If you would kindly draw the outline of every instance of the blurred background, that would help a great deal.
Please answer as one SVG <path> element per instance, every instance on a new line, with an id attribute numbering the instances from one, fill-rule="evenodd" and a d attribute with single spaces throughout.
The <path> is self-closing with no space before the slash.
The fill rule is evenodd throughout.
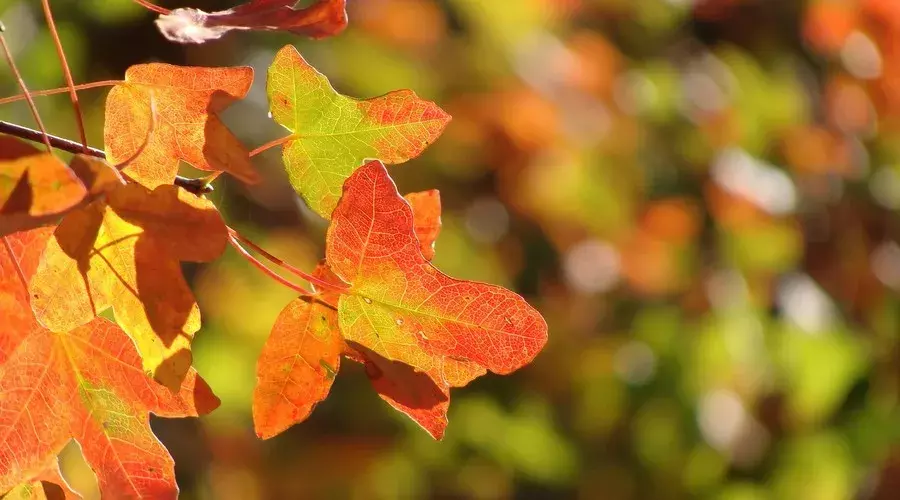
<path id="1" fill-rule="evenodd" d="M 128 65 L 153 61 L 205 66 L 252 65 L 257 79 L 248 99 L 229 108 L 224 119 L 250 149 L 286 133 L 266 117 L 265 70 L 280 46 L 293 43 L 343 93 L 363 98 L 406 87 L 438 103 L 455 118 L 441 138 L 419 158 L 390 170 L 404 192 L 437 187 L 444 201 L 444 229 L 437 242 L 436 266 L 454 276 L 497 283 L 517 290 L 544 314 L 550 326 L 550 343 L 532 365 L 508 377 L 487 376 L 453 393 L 448 434 L 439 443 L 378 399 L 360 368 L 347 361 L 329 396 L 306 422 L 267 442 L 254 437 L 250 412 L 256 358 L 277 314 L 294 296 L 230 251 L 213 265 L 187 268 L 204 317 L 195 345 L 196 366 L 223 401 L 220 409 L 204 419 L 153 420 L 154 429 L 174 456 L 183 499 L 420 498 L 819 500 L 900 498 L 900 219 L 900 0 L 349 0 L 350 27 L 340 36 L 316 42 L 283 34 L 236 32 L 200 47 L 168 44 L 156 31 L 151 14 L 127 0 L 52 1 L 76 82 L 121 78 Z M 269 181 L 251 189 L 223 177 L 213 196 L 229 223 L 287 261 L 310 270 L 322 255 L 325 224 L 299 202 L 284 178 L 278 149 L 254 159 Z M 36 0 L 0 0 L 0 15 L 25 79 L 33 90 L 63 86 L 63 78 Z M 37 100 L 51 133 L 77 138 L 71 109 L 65 95 Z M 89 498 L 96 494 L 94 480 L 73 444 L 61 457 L 66 477 Z M 104 88 L 82 92 L 91 144 L 102 147 Z M 0 119 L 33 124 L 25 105 L 0 107 Z M 7 67 L 0 68 L 1 95 L 19 93 Z M 224 0 L 194 0 L 189 6 L 218 11 L 236 3 Z"/>

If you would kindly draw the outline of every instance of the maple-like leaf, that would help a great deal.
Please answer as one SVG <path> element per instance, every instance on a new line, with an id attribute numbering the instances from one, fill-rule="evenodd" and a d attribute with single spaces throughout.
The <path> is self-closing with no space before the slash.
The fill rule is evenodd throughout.
<path id="1" fill-rule="evenodd" d="M 344 293 L 322 289 L 314 299 L 298 299 L 288 305 L 279 318 L 258 362 L 258 384 L 254 397 L 254 418 L 258 435 L 267 438 L 306 418 L 315 404 L 325 398 L 338 368 L 338 353 L 365 365 L 367 374 L 380 397 L 415 421 L 438 440 L 445 432 L 451 387 L 462 387 L 486 372 L 486 368 L 505 374 L 529 362 L 546 342 L 546 323 L 522 298 L 500 287 L 451 279 L 433 268 L 422 251 L 431 250 L 439 226 L 440 209 L 438 192 L 415 193 L 401 199 L 381 162 L 369 162 L 349 178 L 328 234 L 327 258 L 345 273 L 342 277 L 323 262 L 315 271 L 316 278 L 333 283 L 353 285 Z M 419 208 L 426 214 L 413 215 Z"/>
<path id="2" fill-rule="evenodd" d="M 75 173 L 58 158 L 50 153 L 41 151 L 30 145 L 8 135 L 0 135 L 0 236 L 24 229 L 29 229 L 40 225 L 80 203 L 89 194 L 84 185 Z"/>
<path id="3" fill-rule="evenodd" d="M 80 500 L 82 497 L 73 491 L 60 473 L 58 463 L 55 457 L 45 467 L 42 472 L 28 481 L 13 488 L 2 496 L 3 500 Z"/>
<path id="4" fill-rule="evenodd" d="M 429 261 L 433 259 L 435 253 L 434 244 L 440 232 L 442 224 L 441 217 L 441 204 L 439 191 L 435 189 L 407 194 L 403 197 L 411 206 L 414 217 L 414 231 L 420 243 L 420 249 L 424 257 Z"/>
<path id="5" fill-rule="evenodd" d="M 397 192 L 396 187 L 381 162 L 372 161 L 357 170 L 345 185 L 344 192 L 327 233 L 326 259 L 332 271 L 351 288 L 340 297 L 338 307 L 339 323 L 344 337 L 368 348 L 392 360 L 398 360 L 422 371 L 436 369 L 419 356 L 410 356 L 411 346 L 420 346 L 429 354 L 471 361 L 495 373 L 507 374 L 530 362 L 542 348 L 547 339 L 547 326 L 540 314 L 519 296 L 498 286 L 454 279 L 441 273 L 423 256 L 414 229 L 414 217 L 410 207 Z"/>
<path id="6" fill-rule="evenodd" d="M 76 438 L 88 463 L 97 475 L 101 492 L 107 498 L 176 498 L 178 490 L 174 478 L 174 462 L 149 428 L 149 412 L 166 417 L 196 416 L 211 411 L 220 403 L 192 368 L 175 392 L 153 382 L 142 371 L 140 358 L 130 338 L 112 322 L 101 318 L 67 332 L 54 333 L 42 327 L 28 313 L 28 290 L 25 283 L 33 274 L 50 233 L 47 228 L 5 237 L 13 250 L 0 247 L 0 318 L 16 318 L 0 326 L 0 443 L 0 491 L 6 491 L 21 484 L 40 479 L 48 464 L 71 438 Z"/>
<path id="7" fill-rule="evenodd" d="M 53 332 L 68 332 L 86 323 L 108 307 L 112 307 L 118 323 L 135 341 L 144 361 L 144 366 L 158 381 L 171 388 L 178 388 L 191 363 L 190 342 L 200 325 L 198 306 L 181 272 L 180 261 L 207 262 L 215 259 L 223 252 L 227 242 L 226 226 L 212 203 L 171 185 L 160 186 L 151 191 L 138 184 L 127 184 L 109 192 L 105 198 L 68 214 L 56 229 L 45 250 L 40 267 L 31 283 L 33 309 L 39 321 Z"/>
<path id="8" fill-rule="evenodd" d="M 296 8 L 297 0 L 253 0 L 228 10 L 209 13 L 193 8 L 180 8 L 160 16 L 156 23 L 164 37 L 171 41 L 182 43 L 200 43 L 217 39 L 232 30 L 273 30 L 286 31 L 315 38 L 321 38 L 338 34 L 347 26 L 347 17 L 345 8 L 346 0 L 318 0 L 307 8 Z"/>
<path id="9" fill-rule="evenodd" d="M 254 392 L 253 413 L 257 435 L 262 438 L 270 438 L 308 417 L 315 405 L 326 397 L 340 366 L 339 354 L 365 365 L 367 375 L 379 396 L 393 407 L 411 418 L 437 439 L 442 438 L 446 427 L 450 388 L 463 386 L 486 371 L 473 363 L 439 358 L 422 364 L 434 367 L 427 373 L 423 373 L 404 363 L 390 360 L 359 344 L 345 342 L 341 335 L 336 310 L 324 304 L 338 304 L 339 293 L 324 288 L 315 300 L 300 298 L 292 302 L 283 310 L 275 324 L 257 363 L 257 385 Z M 411 193 L 405 197 L 415 212 L 416 230 L 423 251 L 431 250 L 440 227 L 440 204 L 437 189 L 420 193 Z M 341 283 L 323 260 L 313 273 L 317 278 L 337 284 Z M 433 357 L 417 346 L 410 346 L 411 357 Z"/>
<path id="10" fill-rule="evenodd" d="M 307 63 L 293 46 L 286 46 L 278 52 L 268 72 L 267 90 L 272 117 L 293 134 L 283 147 L 283 158 L 291 184 L 313 210 L 325 218 L 329 218 L 340 197 L 344 181 L 367 159 L 379 159 L 387 163 L 401 163 L 417 156 L 441 134 L 450 117 L 434 103 L 420 99 L 411 90 L 400 90 L 367 100 L 358 100 L 337 93 L 326 78 Z"/>
<path id="11" fill-rule="evenodd" d="M 248 151 L 222 122 L 217 114 L 236 100 L 245 97 L 252 83 L 253 71 L 250 67 L 216 68 L 174 66 L 160 63 L 134 65 L 125 72 L 125 83 L 116 85 L 110 92 L 106 100 L 104 138 L 108 161 L 116 164 L 124 162 L 140 152 L 124 171 L 131 178 L 149 188 L 172 183 L 177 174 L 180 159 L 199 169 L 209 171 L 224 171 L 247 183 L 256 183 L 259 178 L 250 161 Z"/>

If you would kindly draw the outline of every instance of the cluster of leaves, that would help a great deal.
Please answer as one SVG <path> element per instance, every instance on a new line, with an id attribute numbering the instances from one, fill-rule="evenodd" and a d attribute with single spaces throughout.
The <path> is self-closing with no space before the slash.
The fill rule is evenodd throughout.
<path id="1" fill-rule="evenodd" d="M 217 408 L 218 400 L 192 367 L 191 342 L 200 325 L 199 309 L 179 266 L 183 262 L 212 262 L 231 244 L 243 253 L 243 238 L 226 225 L 214 204 L 199 194 L 174 185 L 180 160 L 217 175 L 223 171 L 248 184 L 262 181 L 251 162 L 249 152 L 223 123 L 217 114 L 249 91 L 253 69 L 182 67 L 157 63 L 132 66 L 107 96 L 104 135 L 106 160 L 78 154 L 67 167 L 50 151 L 44 153 L 10 136 L 0 136 L 0 313 L 4 319 L 0 344 L 0 491 L 14 490 L 24 497 L 39 483 L 58 482 L 54 457 L 71 438 L 77 440 L 98 478 L 102 494 L 112 497 L 168 498 L 177 495 L 172 459 L 149 429 L 149 413 L 167 417 L 199 416 Z M 326 397 L 343 356 L 363 364 L 377 394 L 439 439 L 443 436 L 451 387 L 461 387 L 488 371 L 505 375 L 529 363 L 546 343 L 547 326 L 540 314 L 519 296 L 500 287 L 447 277 L 431 264 L 440 223 L 440 197 L 435 190 L 401 196 L 383 164 L 411 160 L 438 137 L 451 118 L 438 107 L 405 90 L 362 101 L 341 95 L 290 45 L 278 52 L 267 76 L 271 116 L 291 134 L 278 140 L 292 185 L 314 211 L 329 221 L 325 258 L 312 275 L 288 267 L 317 288 L 290 303 L 277 319 L 258 362 L 253 414 L 257 435 L 268 439 L 307 417 L 316 403 Z M 294 9 L 292 1 L 256 0 L 228 11 L 209 14 L 187 8 L 163 14 L 158 25 L 169 39 L 196 42 L 217 38 L 230 29 L 283 29 L 316 37 L 337 33 L 346 23 L 343 1 L 323 0 L 306 9 Z M 116 323 L 99 315 L 110 309 Z"/>

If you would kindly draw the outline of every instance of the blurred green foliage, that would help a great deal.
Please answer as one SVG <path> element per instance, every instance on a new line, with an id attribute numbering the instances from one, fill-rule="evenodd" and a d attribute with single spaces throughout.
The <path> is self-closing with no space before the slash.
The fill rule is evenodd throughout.
<path id="1" fill-rule="evenodd" d="M 310 420 L 265 443 L 253 436 L 250 408 L 257 356 L 276 315 L 293 296 L 232 253 L 209 266 L 188 269 L 203 312 L 204 326 L 196 341 L 196 365 L 224 402 L 218 411 L 198 422 L 154 420 L 154 427 L 175 457 L 183 498 L 552 498 L 778 500 L 900 497 L 900 408 L 898 404 L 900 291 L 900 3 L 893 0 L 350 0 L 350 28 L 338 37 L 315 42 L 273 33 L 235 33 L 206 46 L 174 47 L 155 33 L 151 15 L 127 0 L 53 2 L 70 63 L 78 82 L 120 78 L 129 65 L 154 60 L 193 65 L 253 65 L 258 79 L 248 99 L 226 112 L 226 121 L 251 148 L 284 133 L 266 117 L 264 71 L 278 47 L 292 42 L 345 93 L 364 98 L 405 87 L 439 103 L 455 117 L 442 138 L 419 159 L 390 169 L 403 191 L 439 187 L 445 204 L 444 231 L 437 243 L 437 266 L 453 275 L 511 286 L 521 292 L 549 319 L 550 343 L 533 365 L 509 377 L 486 377 L 454 393 L 447 436 L 439 444 L 379 401 L 359 368 L 348 367 Z M 301 206 L 285 181 L 277 151 L 258 157 L 269 182 L 251 188 L 223 178 L 214 196 L 228 222 L 285 260 L 310 270 L 322 253 L 323 222 Z M 0 0 L 0 14 L 17 60 L 31 89 L 59 88 L 64 82 L 36 0 Z M 53 133 L 77 136 L 65 95 L 38 99 L 42 116 Z M 101 142 L 103 89 L 82 92 L 90 140 Z M 72 446 L 64 456 L 65 474 L 90 495 L 92 479 Z M 27 108 L 18 104 L 0 107 L 0 118 L 30 125 Z M 1 67 L 0 88 L 5 96 L 19 93 L 7 68 Z M 191 5 L 215 11 L 231 1 L 199 0 Z"/>

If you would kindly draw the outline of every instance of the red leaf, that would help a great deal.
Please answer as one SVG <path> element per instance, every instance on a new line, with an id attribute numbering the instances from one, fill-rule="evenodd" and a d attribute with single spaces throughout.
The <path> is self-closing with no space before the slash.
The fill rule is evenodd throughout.
<path id="1" fill-rule="evenodd" d="M 499 374 L 509 373 L 530 362 L 545 345 L 547 337 L 547 326 L 540 314 L 518 295 L 496 286 L 450 278 L 439 271 L 424 258 L 414 231 L 414 218 L 411 208 L 399 195 L 383 164 L 373 160 L 357 170 L 348 180 L 327 234 L 327 260 L 333 272 L 352 287 L 341 297 L 338 306 L 340 327 L 345 338 L 363 345 L 392 360 L 399 360 L 423 371 L 434 369 L 433 365 L 409 349 L 418 345 L 430 354 L 471 361 Z"/>
<path id="2" fill-rule="evenodd" d="M 178 43 L 201 43 L 219 38 L 231 30 L 275 30 L 286 31 L 315 38 L 322 38 L 340 33 L 347 26 L 347 17 L 345 8 L 346 0 L 320 0 L 306 8 L 293 8 L 298 0 L 253 0 L 228 10 L 209 13 L 194 8 L 182 8 L 173 10 L 170 14 L 160 16 L 156 23 L 165 38 Z"/>
<path id="3" fill-rule="evenodd" d="M 439 386 L 428 374 L 416 371 L 413 367 L 401 362 L 389 360 L 374 351 L 356 343 L 347 343 L 358 354 L 351 357 L 365 364 L 367 375 L 379 396 L 397 410 L 407 415 L 420 425 L 436 439 L 442 439 L 447 423 L 447 410 L 449 406 L 449 387 L 443 385 Z"/>

